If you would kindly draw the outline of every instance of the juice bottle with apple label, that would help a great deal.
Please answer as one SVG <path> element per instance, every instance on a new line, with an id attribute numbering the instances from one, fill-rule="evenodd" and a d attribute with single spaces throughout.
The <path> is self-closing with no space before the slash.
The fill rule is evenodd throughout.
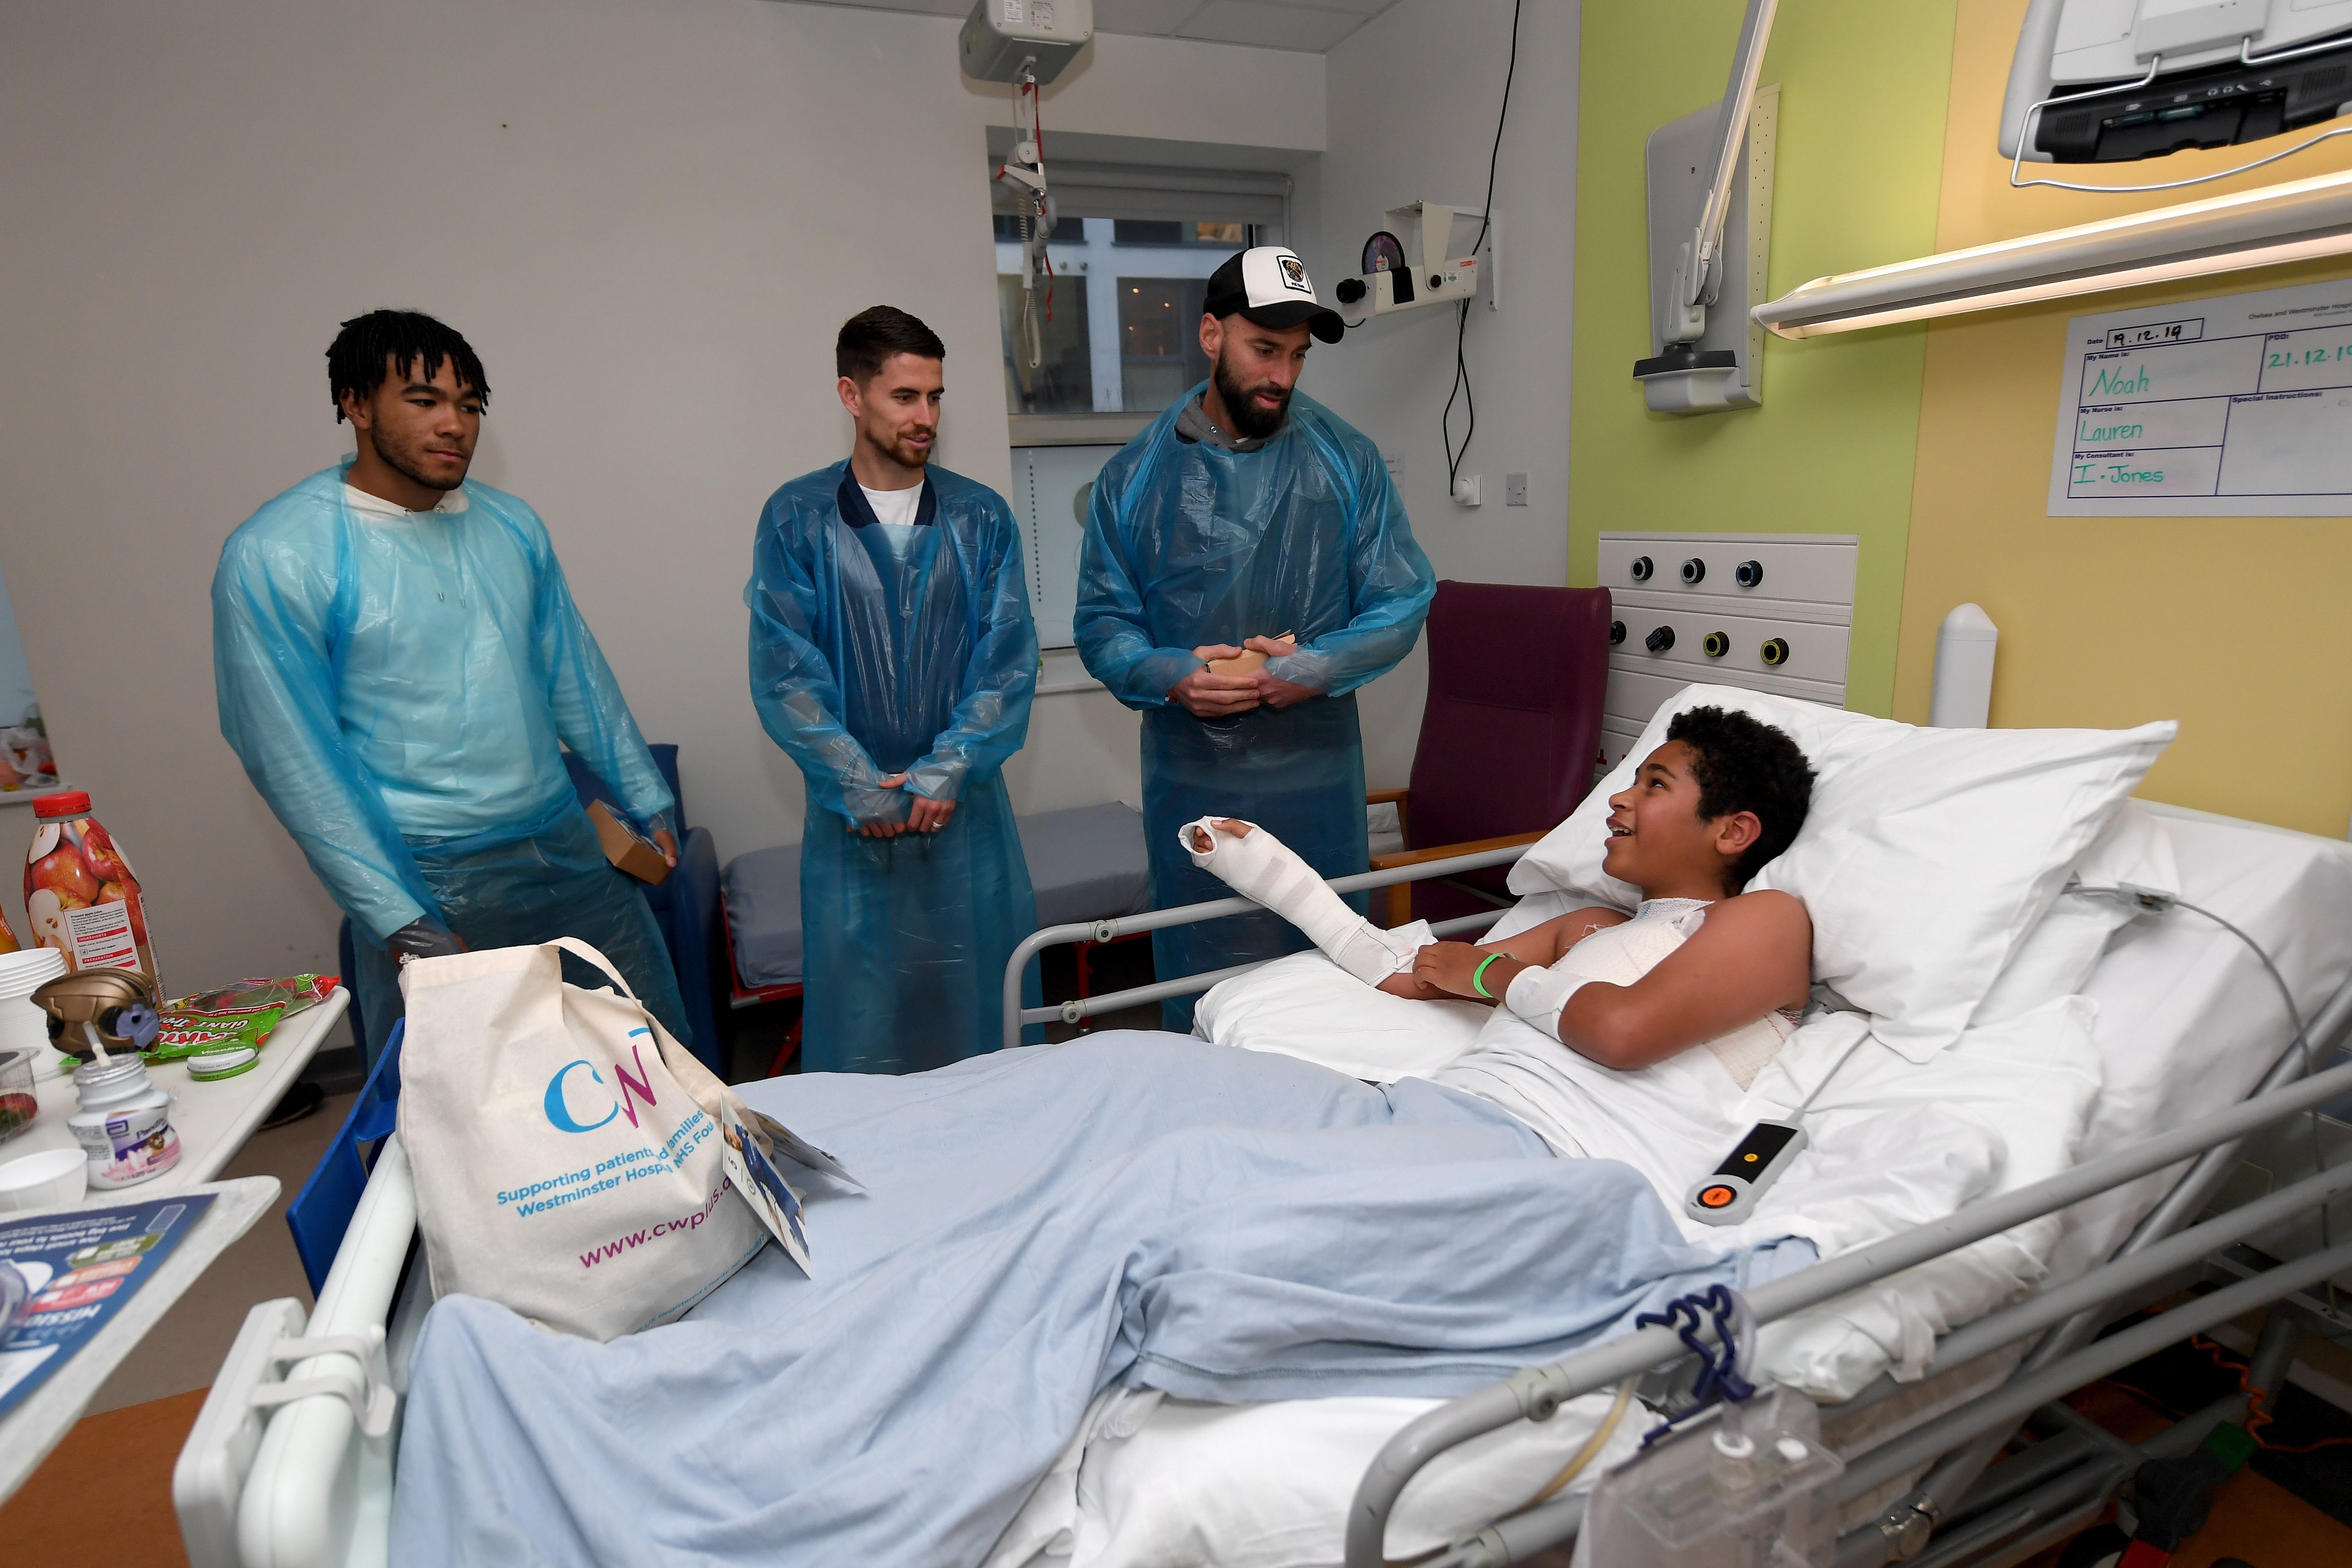
<path id="1" fill-rule="evenodd" d="M 89 796 L 83 791 L 70 791 L 38 797 L 34 802 L 37 823 L 25 870 L 24 894 L 32 941 L 62 951 L 70 969 L 110 967 L 138 970 L 157 978 L 139 883 L 117 843 L 90 812 Z"/>

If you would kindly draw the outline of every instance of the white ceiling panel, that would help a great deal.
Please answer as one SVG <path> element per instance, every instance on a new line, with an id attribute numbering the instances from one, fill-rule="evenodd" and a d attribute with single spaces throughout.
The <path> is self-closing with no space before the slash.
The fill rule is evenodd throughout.
<path id="1" fill-rule="evenodd" d="M 972 7 L 963 0 L 808 0 L 808 3 L 833 5 L 849 7 L 955 16 L 959 18 L 969 15 Z"/>
<path id="2" fill-rule="evenodd" d="M 1171 36 L 1202 7 L 1203 0 L 1095 0 L 1096 26 L 1098 32 L 1156 36 Z"/>
<path id="3" fill-rule="evenodd" d="M 1365 18 L 1360 15 L 1318 7 L 1270 4 L 1263 0 L 1209 0 L 1195 16 L 1178 29 L 1178 36 L 1196 39 L 1319 53 L 1328 49 L 1361 26 Z"/>
<path id="4" fill-rule="evenodd" d="M 1394 0 L 1095 0 L 1096 26 L 1104 33 L 1185 37 L 1306 52 L 1323 52 L 1398 2 Z M 973 0 L 798 0 L 860 8 L 959 16 L 970 15 Z"/>
<path id="5" fill-rule="evenodd" d="M 1399 0 L 1234 0 L 1235 4 L 1297 7 L 1345 12 L 1365 19 L 1376 16 L 1396 5 Z"/>

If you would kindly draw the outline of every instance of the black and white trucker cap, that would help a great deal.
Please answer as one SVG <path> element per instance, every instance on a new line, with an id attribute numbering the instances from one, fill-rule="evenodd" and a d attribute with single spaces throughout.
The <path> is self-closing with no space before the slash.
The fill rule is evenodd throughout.
<path id="1" fill-rule="evenodd" d="M 1219 267 L 1208 281 L 1204 308 L 1207 314 L 1221 319 L 1237 313 L 1259 326 L 1279 329 L 1307 324 L 1316 339 L 1327 343 L 1339 343 L 1346 328 L 1341 317 L 1320 303 L 1302 260 L 1294 250 L 1281 246 L 1256 246 L 1237 253 Z"/>

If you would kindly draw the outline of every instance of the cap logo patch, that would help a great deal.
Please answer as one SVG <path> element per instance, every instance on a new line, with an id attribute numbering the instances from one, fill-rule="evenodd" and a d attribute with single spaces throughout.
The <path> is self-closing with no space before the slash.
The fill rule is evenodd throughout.
<path id="1" fill-rule="evenodd" d="M 1295 256 L 1284 255 L 1276 257 L 1283 285 L 1290 289 L 1311 294 L 1312 290 L 1302 262 Z"/>

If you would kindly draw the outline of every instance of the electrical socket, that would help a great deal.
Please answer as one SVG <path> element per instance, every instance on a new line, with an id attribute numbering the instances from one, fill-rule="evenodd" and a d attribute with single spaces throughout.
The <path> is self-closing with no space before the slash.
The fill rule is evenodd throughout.
<path id="1" fill-rule="evenodd" d="M 1524 473 L 1508 473 L 1506 476 L 1506 506 L 1523 507 L 1528 506 L 1528 475 Z"/>
<path id="2" fill-rule="evenodd" d="M 1454 481 L 1454 497 L 1457 504 L 1466 507 L 1476 507 L 1483 504 L 1483 477 L 1479 474 L 1459 475 Z"/>

